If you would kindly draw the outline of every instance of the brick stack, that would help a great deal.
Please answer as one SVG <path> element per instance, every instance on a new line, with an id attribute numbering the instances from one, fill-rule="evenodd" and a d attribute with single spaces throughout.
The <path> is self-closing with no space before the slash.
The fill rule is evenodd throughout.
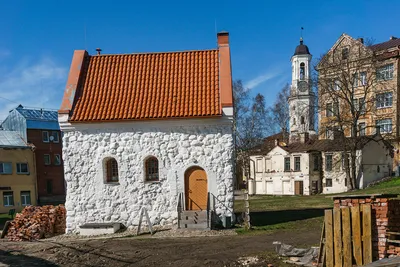
<path id="1" fill-rule="evenodd" d="M 373 259 L 381 259 L 387 257 L 390 251 L 392 252 L 393 250 L 388 250 L 389 245 L 387 241 L 386 233 L 390 231 L 399 231 L 400 221 L 400 200 L 394 199 L 390 199 L 398 195 L 385 194 L 387 195 L 378 195 L 338 196 L 334 197 L 334 207 L 350 207 L 365 204 L 370 204 L 372 211 L 372 233 Z"/>
<path id="2" fill-rule="evenodd" d="M 16 241 L 30 241 L 65 233 L 66 221 L 66 211 L 64 206 L 50 206 L 31 206 L 25 207 L 23 211 L 16 215 L 9 228 L 6 236 L 9 240 Z"/>

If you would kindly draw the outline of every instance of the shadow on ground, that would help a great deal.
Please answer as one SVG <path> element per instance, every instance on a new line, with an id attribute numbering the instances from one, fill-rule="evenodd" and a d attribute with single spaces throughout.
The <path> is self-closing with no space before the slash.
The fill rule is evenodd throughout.
<path id="1" fill-rule="evenodd" d="M 318 217 L 324 216 L 324 208 L 319 208 L 317 209 L 310 209 L 288 210 L 271 211 L 255 212 L 250 212 L 251 222 L 253 226 L 264 226 L 278 224 L 288 222 L 308 219 Z"/>
<path id="2" fill-rule="evenodd" d="M 5 264 L 5 266 L 15 267 L 20 266 L 46 266 L 53 267 L 60 266 L 46 260 L 34 257 L 24 255 L 18 252 L 19 253 L 13 252 L 9 252 L 2 250 L 0 250 L 0 265 L 3 266 L 1 264 Z"/>

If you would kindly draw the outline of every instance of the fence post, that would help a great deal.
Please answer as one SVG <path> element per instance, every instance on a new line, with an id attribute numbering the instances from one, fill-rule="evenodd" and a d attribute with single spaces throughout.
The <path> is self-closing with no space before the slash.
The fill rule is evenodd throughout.
<path id="1" fill-rule="evenodd" d="M 333 244 L 333 217 L 332 210 L 325 210 L 325 228 L 326 248 L 326 266 L 329 267 L 334 267 L 334 258 L 333 249 L 334 251 Z"/>

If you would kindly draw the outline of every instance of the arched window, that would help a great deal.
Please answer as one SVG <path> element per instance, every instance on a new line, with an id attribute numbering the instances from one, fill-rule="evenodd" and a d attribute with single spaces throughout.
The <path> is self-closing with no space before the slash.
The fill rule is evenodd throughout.
<path id="1" fill-rule="evenodd" d="M 300 64 L 300 80 L 304 80 L 305 76 L 305 66 L 304 62 Z"/>
<path id="2" fill-rule="evenodd" d="M 105 171 L 106 177 L 106 182 L 110 183 L 114 183 L 119 181 L 118 169 L 118 165 L 117 161 L 113 158 L 109 158 L 105 160 L 105 165 L 106 173 Z"/>
<path id="3" fill-rule="evenodd" d="M 157 181 L 159 180 L 159 176 L 158 159 L 155 157 L 150 157 L 146 159 L 145 164 L 145 180 L 148 181 Z"/>

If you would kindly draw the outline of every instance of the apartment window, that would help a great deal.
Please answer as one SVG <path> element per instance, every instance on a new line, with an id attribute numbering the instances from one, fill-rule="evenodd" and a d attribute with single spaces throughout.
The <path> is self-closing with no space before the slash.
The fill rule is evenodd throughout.
<path id="1" fill-rule="evenodd" d="M 389 80 L 393 79 L 394 67 L 394 65 L 393 64 L 390 64 L 383 66 L 377 69 L 376 74 L 376 78 L 378 81 L 381 80 Z"/>
<path id="2" fill-rule="evenodd" d="M 106 182 L 118 182 L 119 180 L 118 168 L 118 164 L 116 160 L 113 158 L 108 158 L 105 163 L 106 163 L 105 168 L 106 166 Z"/>
<path id="3" fill-rule="evenodd" d="M 59 133 L 57 131 L 53 131 L 51 132 L 52 140 L 54 143 L 59 143 Z"/>
<path id="4" fill-rule="evenodd" d="M 359 81 L 358 77 L 358 73 L 354 73 L 353 76 L 353 87 L 358 87 L 358 81 Z"/>
<path id="5" fill-rule="evenodd" d="M 328 179 L 327 177 L 326 182 L 326 187 L 332 187 L 332 179 Z"/>
<path id="6" fill-rule="evenodd" d="M 334 85 L 333 86 L 335 91 L 339 91 L 341 87 L 340 86 L 340 81 L 339 80 L 335 80 L 334 83 Z"/>
<path id="7" fill-rule="evenodd" d="M 365 86 L 367 83 L 366 76 L 366 72 L 360 72 L 360 80 L 359 78 L 361 86 Z"/>
<path id="8" fill-rule="evenodd" d="M 47 180 L 46 183 L 46 190 L 47 194 L 52 194 L 53 192 L 53 181 L 51 180 Z"/>
<path id="9" fill-rule="evenodd" d="M 51 158 L 49 154 L 44 154 L 44 164 L 46 165 L 50 165 L 51 163 Z"/>
<path id="10" fill-rule="evenodd" d="M 349 49 L 350 48 L 346 47 L 342 49 L 342 58 L 343 60 L 348 59 L 349 55 Z"/>
<path id="11" fill-rule="evenodd" d="M 0 162 L 0 174 L 12 174 L 12 164 L 9 162 Z"/>
<path id="12" fill-rule="evenodd" d="M 313 158 L 313 169 L 314 171 L 318 171 L 319 169 L 319 157 L 318 155 L 314 155 Z"/>
<path id="13" fill-rule="evenodd" d="M 26 206 L 31 205 L 31 198 L 30 191 L 21 191 L 21 202 L 22 206 Z"/>
<path id="14" fill-rule="evenodd" d="M 376 122 L 376 126 L 379 127 L 380 132 L 383 133 L 391 133 L 392 131 L 392 120 L 390 119 L 383 119 L 381 120 L 377 120 Z"/>
<path id="15" fill-rule="evenodd" d="M 327 139 L 331 139 L 333 136 L 333 130 L 330 128 L 326 128 L 325 133 L 325 135 Z"/>
<path id="16" fill-rule="evenodd" d="M 54 157 L 54 165 L 61 165 L 61 156 L 59 154 L 55 154 Z"/>
<path id="17" fill-rule="evenodd" d="M 339 114 L 339 104 L 338 102 L 334 102 L 333 105 L 333 111 L 332 109 L 333 115 L 338 116 Z"/>
<path id="18" fill-rule="evenodd" d="M 47 131 L 42 131 L 42 141 L 46 143 L 50 142 L 49 141 L 49 132 Z"/>
<path id="19" fill-rule="evenodd" d="M 17 170 L 17 174 L 28 174 L 29 172 L 28 168 L 28 164 L 26 163 L 18 163 L 16 164 Z"/>
<path id="20" fill-rule="evenodd" d="M 333 107 L 332 103 L 328 103 L 326 106 L 326 117 L 330 117 L 333 116 Z"/>
<path id="21" fill-rule="evenodd" d="M 366 123 L 362 122 L 364 123 L 360 123 L 358 124 L 359 132 L 359 136 L 365 136 L 366 134 Z"/>
<path id="22" fill-rule="evenodd" d="M 360 109 L 360 114 L 365 114 L 366 107 L 365 104 L 365 98 L 359 98 L 358 100 L 359 104 L 360 105 L 358 105 L 361 110 Z"/>
<path id="23" fill-rule="evenodd" d="M 290 157 L 285 157 L 284 160 L 284 171 L 286 172 L 290 171 Z"/>
<path id="24" fill-rule="evenodd" d="M 301 168 L 300 163 L 300 157 L 294 157 L 295 165 L 295 171 L 300 171 Z"/>
<path id="25" fill-rule="evenodd" d="M 342 170 L 345 170 L 345 154 L 343 151 L 341 154 L 341 160 Z"/>
<path id="26" fill-rule="evenodd" d="M 332 171 L 332 156 L 333 158 L 332 154 L 327 154 L 325 157 L 326 162 L 326 166 L 325 167 L 326 171 Z"/>
<path id="27" fill-rule="evenodd" d="M 381 108 L 392 107 L 393 97 L 393 93 L 391 92 L 384 92 L 386 93 L 377 94 L 376 97 L 376 106 L 377 108 Z"/>
<path id="28" fill-rule="evenodd" d="M 3 200 L 4 206 L 14 206 L 14 203 L 13 192 L 11 191 L 7 192 L 3 192 Z"/>

